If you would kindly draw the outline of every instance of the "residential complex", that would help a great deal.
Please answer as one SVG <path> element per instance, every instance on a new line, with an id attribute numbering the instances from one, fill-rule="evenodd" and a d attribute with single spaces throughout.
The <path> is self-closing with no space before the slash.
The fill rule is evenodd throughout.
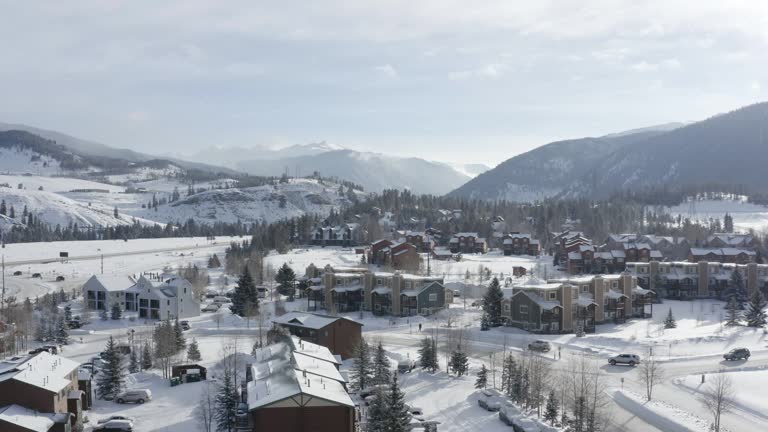
<path id="1" fill-rule="evenodd" d="M 588 276 L 573 278 L 547 280 L 531 279 L 520 285 L 504 289 L 504 298 L 502 302 L 502 314 L 508 325 L 519 327 L 532 332 L 541 333 L 593 332 L 596 324 L 608 322 L 623 322 L 631 317 L 643 318 L 651 316 L 653 292 L 637 286 L 637 278 L 629 274 Z"/>
<path id="2" fill-rule="evenodd" d="M 648 263 L 627 263 L 627 272 L 637 278 L 640 285 L 653 291 L 663 298 L 683 299 L 706 298 L 721 298 L 726 299 L 732 294 L 744 296 L 751 294 L 758 289 L 768 292 L 768 265 L 752 263 L 740 264 L 700 261 L 695 263 L 687 262 L 664 262 L 652 261 Z"/>
<path id="3" fill-rule="evenodd" d="M 308 284 L 307 293 L 308 309 L 313 310 L 324 309 L 335 312 L 345 312 L 366 310 L 378 315 L 412 316 L 417 315 L 429 315 L 444 308 L 447 304 L 452 302 L 452 293 L 443 286 L 443 277 L 422 276 L 398 272 L 374 272 L 364 268 L 346 268 L 327 266 L 321 269 L 311 264 L 307 268 L 305 276 Z"/>
<path id="4" fill-rule="evenodd" d="M 86 281 L 82 288 L 83 295 L 90 310 L 109 310 L 114 304 L 118 304 L 122 310 L 130 312 L 137 312 L 139 318 L 148 319 L 170 319 L 194 317 L 200 315 L 200 304 L 194 296 L 192 285 L 186 280 L 174 275 L 142 275 L 137 279 L 127 276 L 119 277 L 95 275 Z"/>
<path id="5" fill-rule="evenodd" d="M 508 256 L 511 255 L 528 255 L 535 256 L 540 254 L 540 244 L 539 240 L 533 239 L 531 234 L 515 233 L 509 233 L 502 236 L 501 240 L 503 253 Z"/>
<path id="6" fill-rule="evenodd" d="M 461 253 L 465 254 L 480 253 L 485 253 L 487 249 L 487 244 L 485 238 L 480 237 L 477 232 L 459 232 L 461 233 L 454 234 L 450 240 L 448 247 L 452 253 Z"/>

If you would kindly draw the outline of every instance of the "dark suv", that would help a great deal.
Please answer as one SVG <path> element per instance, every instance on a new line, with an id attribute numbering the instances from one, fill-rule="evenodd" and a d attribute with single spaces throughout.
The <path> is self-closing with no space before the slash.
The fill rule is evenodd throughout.
<path id="1" fill-rule="evenodd" d="M 723 355 L 724 359 L 728 361 L 737 360 L 742 360 L 740 359 L 748 360 L 751 354 L 748 348 L 736 348 Z"/>

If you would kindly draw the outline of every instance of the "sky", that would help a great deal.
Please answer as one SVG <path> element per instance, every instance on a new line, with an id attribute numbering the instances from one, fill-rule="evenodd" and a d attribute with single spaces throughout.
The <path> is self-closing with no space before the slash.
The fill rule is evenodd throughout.
<path id="1" fill-rule="evenodd" d="M 454 162 L 494 164 L 554 140 L 600 135 L 667 122 L 699 120 L 768 98 L 768 1 L 663 0 L 517 1 L 454 0 L 174 1 L 116 0 L 0 1 L 0 121 L 51 129 L 114 146 L 157 154 L 187 154 L 215 147 L 277 147 L 322 141 L 360 150 Z"/>

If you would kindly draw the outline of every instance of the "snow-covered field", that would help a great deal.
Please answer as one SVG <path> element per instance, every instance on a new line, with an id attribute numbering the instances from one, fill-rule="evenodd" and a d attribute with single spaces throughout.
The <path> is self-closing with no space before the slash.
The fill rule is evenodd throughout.
<path id="1" fill-rule="evenodd" d="M 692 206 L 686 202 L 668 209 L 669 213 L 674 216 L 681 215 L 685 218 L 688 217 L 695 220 L 706 221 L 710 219 L 720 219 L 722 223 L 725 214 L 728 213 L 734 218 L 734 227 L 738 230 L 747 231 L 751 229 L 760 232 L 765 230 L 768 226 L 768 207 L 747 202 L 744 197 L 739 199 L 727 200 L 697 200 L 694 207 L 695 213 L 691 214 Z"/>
<path id="2" fill-rule="evenodd" d="M 202 224 L 212 224 L 216 222 L 244 223 L 271 222 L 311 214 L 325 215 L 347 203 L 347 198 L 338 194 L 338 185 L 334 183 L 325 184 L 313 179 L 292 179 L 287 183 L 239 189 L 222 187 L 236 183 L 225 179 L 196 184 L 196 188 L 209 189 L 187 197 L 188 186 L 173 176 L 133 183 L 133 187 L 147 190 L 140 193 L 125 193 L 126 187 L 79 179 L 60 177 L 9 175 L 0 175 L 0 184 L 7 183 L 10 187 L 0 187 L 0 197 L 16 210 L 16 220 L 20 221 L 24 207 L 48 224 L 65 226 L 70 223 L 77 223 L 80 227 L 91 226 L 107 226 L 132 224 L 135 219 L 144 224 L 182 222 L 191 218 Z M 169 200 L 175 188 L 182 195 L 178 201 L 149 208 L 148 204 L 155 198 Z M 85 189 L 97 189 L 110 191 L 106 192 L 81 191 Z M 118 209 L 119 217 L 114 217 L 114 208 Z M 23 184 L 23 189 L 18 189 L 19 184 Z"/>

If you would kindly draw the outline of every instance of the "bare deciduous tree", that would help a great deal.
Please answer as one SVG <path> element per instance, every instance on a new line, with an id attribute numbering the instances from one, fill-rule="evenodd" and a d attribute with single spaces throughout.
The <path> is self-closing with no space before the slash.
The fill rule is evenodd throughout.
<path id="1" fill-rule="evenodd" d="M 206 382 L 202 390 L 195 416 L 199 423 L 200 429 L 204 432 L 213 432 L 214 430 L 215 407 L 216 395 L 216 391 L 210 382 Z"/>
<path id="2" fill-rule="evenodd" d="M 652 350 L 649 346 L 648 355 L 645 361 L 641 362 L 637 370 L 641 381 L 644 385 L 646 389 L 646 397 L 647 401 L 651 401 L 654 387 L 662 381 L 664 377 L 664 372 L 663 367 L 652 354 Z"/>
<path id="3" fill-rule="evenodd" d="M 722 371 L 712 376 L 702 395 L 699 400 L 711 414 L 713 418 L 712 428 L 713 432 L 721 432 L 721 422 L 722 414 L 730 411 L 734 404 L 733 398 L 734 392 L 731 379 Z"/>

